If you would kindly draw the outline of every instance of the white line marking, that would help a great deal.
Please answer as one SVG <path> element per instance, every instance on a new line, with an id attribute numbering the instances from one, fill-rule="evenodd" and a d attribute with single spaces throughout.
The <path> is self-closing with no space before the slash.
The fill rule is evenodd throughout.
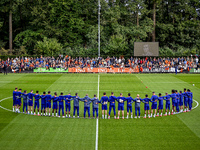
<path id="1" fill-rule="evenodd" d="M 13 97 L 8 97 L 6 98 L 5 98 L 1 100 L 0 99 L 0 103 L 5 100 L 8 99 L 12 98 Z M 12 110 L 5 108 L 0 105 L 0 109 L 1 108 L 8 111 L 12 111 Z"/>
<path id="2" fill-rule="evenodd" d="M 96 119 L 96 137 L 95 150 L 98 150 L 98 119 Z M 98 87 L 97 96 L 99 100 L 99 87 L 100 75 L 98 75 Z"/>
<path id="3" fill-rule="evenodd" d="M 99 99 L 99 87 L 100 75 L 98 75 L 98 87 L 97 96 Z"/>
<path id="4" fill-rule="evenodd" d="M 197 101 L 193 99 L 193 101 L 194 101 L 198 104 L 193 108 L 191 109 L 193 109 L 197 108 L 199 104 L 198 101 Z"/>

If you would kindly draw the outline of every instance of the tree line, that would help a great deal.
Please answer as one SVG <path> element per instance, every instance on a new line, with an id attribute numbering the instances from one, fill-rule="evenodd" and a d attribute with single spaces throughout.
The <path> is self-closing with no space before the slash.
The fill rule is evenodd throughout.
<path id="1" fill-rule="evenodd" d="M 98 55 L 98 0 L 0 0 L 0 55 L 50 55 L 67 54 L 73 56 L 89 56 L 93 57 Z M 134 50 L 134 42 L 159 42 L 159 50 L 160 56 L 182 56 L 200 54 L 200 0 L 101 0 L 101 18 L 100 25 L 101 37 L 101 55 L 104 56 L 133 56 Z"/>

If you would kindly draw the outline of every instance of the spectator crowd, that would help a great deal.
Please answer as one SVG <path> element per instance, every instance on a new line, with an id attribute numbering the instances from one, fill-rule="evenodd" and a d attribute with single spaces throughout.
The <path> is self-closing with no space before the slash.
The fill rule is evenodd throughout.
<path id="1" fill-rule="evenodd" d="M 141 58 L 135 57 L 128 58 L 120 57 L 109 57 L 105 58 L 99 57 L 94 58 L 84 57 L 77 57 L 73 58 L 70 56 L 64 56 L 64 57 L 60 55 L 60 56 L 56 58 L 54 57 L 42 57 L 44 56 L 38 57 L 23 57 L 9 58 L 5 60 L 0 60 L 0 68 L 3 68 L 5 64 L 8 68 L 10 67 L 13 72 L 17 71 L 21 72 L 27 70 L 32 70 L 36 68 L 44 68 L 49 69 L 50 67 L 53 68 L 63 68 L 65 69 L 74 67 L 77 68 L 91 67 L 94 68 L 100 67 L 101 68 L 107 67 L 124 68 L 128 67 L 131 68 L 147 68 L 150 70 L 154 68 L 167 68 L 176 67 L 179 69 L 188 70 L 192 68 L 198 68 L 198 66 L 199 60 L 197 56 L 193 57 L 183 57 L 173 58 L 165 57 L 167 58 L 155 57 L 145 57 Z"/>

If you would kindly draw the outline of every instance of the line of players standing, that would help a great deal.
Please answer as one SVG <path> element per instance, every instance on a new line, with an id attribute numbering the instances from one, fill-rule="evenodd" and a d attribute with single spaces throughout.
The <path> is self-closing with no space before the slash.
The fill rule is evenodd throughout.
<path id="1" fill-rule="evenodd" d="M 66 119 L 68 117 L 70 118 L 71 101 L 74 100 L 74 105 L 73 118 L 75 118 L 75 113 L 77 110 L 77 118 L 79 118 L 79 101 L 84 102 L 84 119 L 87 111 L 90 119 L 90 103 L 92 103 L 93 113 L 93 117 L 95 117 L 95 111 L 98 119 L 98 112 L 99 104 L 102 104 L 102 118 L 107 120 L 107 103 L 110 102 L 109 109 L 108 119 L 110 119 L 111 110 L 113 109 L 115 119 L 119 119 L 120 111 L 122 112 L 122 119 L 124 119 L 124 102 L 127 101 L 127 120 L 129 117 L 129 112 L 131 112 L 131 118 L 133 118 L 132 103 L 135 102 L 135 118 L 140 118 L 140 105 L 142 101 L 144 104 L 144 109 L 145 111 L 144 118 L 146 118 L 147 111 L 149 118 L 157 116 L 163 116 L 163 100 L 167 101 L 166 102 L 166 107 L 165 116 L 169 115 L 170 115 L 170 104 L 171 106 L 170 100 L 172 100 L 172 109 L 171 114 L 173 114 L 190 111 L 192 109 L 193 97 L 193 93 L 189 90 L 184 89 L 184 92 L 180 91 L 178 94 L 177 90 L 172 90 L 171 94 L 166 93 L 163 97 L 160 92 L 158 97 L 153 91 L 151 99 L 147 97 L 149 96 L 146 94 L 144 99 L 141 99 L 138 93 L 136 98 L 133 99 L 128 92 L 128 97 L 124 97 L 121 92 L 119 97 L 114 96 L 114 92 L 111 92 L 111 96 L 108 98 L 104 92 L 100 102 L 96 95 L 92 99 L 86 94 L 85 98 L 80 98 L 77 93 L 72 97 L 70 93 L 64 96 L 62 92 L 58 97 L 56 91 L 52 97 L 50 90 L 47 95 L 45 91 L 41 96 L 38 91 L 34 94 L 32 89 L 28 94 L 26 90 L 22 93 L 20 89 L 16 88 L 13 92 L 13 112 L 20 113 L 21 103 L 21 97 L 23 100 L 23 113 L 25 113 L 24 110 L 29 114 L 36 115 L 36 107 L 38 115 L 40 115 L 39 111 L 40 105 L 40 98 L 41 100 L 41 115 L 48 116 L 54 116 L 54 111 L 57 117 L 60 117 L 60 113 L 62 109 L 62 115 L 65 119 L 64 112 L 64 100 L 65 102 Z M 116 117 L 115 105 L 115 101 L 119 102 L 118 103 L 118 117 Z M 151 109 L 151 115 L 150 112 L 150 108 L 149 103 L 152 102 Z M 34 114 L 33 111 L 33 99 L 35 99 L 34 102 Z M 51 106 L 53 100 L 53 108 L 51 113 Z M 157 108 L 157 101 L 160 104 Z M 182 107 L 184 102 L 184 108 Z M 57 114 L 57 109 L 59 110 Z M 154 116 L 153 114 L 154 111 Z"/>

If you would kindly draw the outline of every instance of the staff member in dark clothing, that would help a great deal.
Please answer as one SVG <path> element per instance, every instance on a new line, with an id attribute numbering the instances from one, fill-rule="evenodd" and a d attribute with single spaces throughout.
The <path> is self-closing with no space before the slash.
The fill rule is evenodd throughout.
<path id="1" fill-rule="evenodd" d="M 3 65 L 0 60 L 0 73 L 2 73 Z"/>
<path id="2" fill-rule="evenodd" d="M 3 66 L 4 74 L 5 75 L 6 74 L 7 76 L 7 64 L 5 62 Z"/>

